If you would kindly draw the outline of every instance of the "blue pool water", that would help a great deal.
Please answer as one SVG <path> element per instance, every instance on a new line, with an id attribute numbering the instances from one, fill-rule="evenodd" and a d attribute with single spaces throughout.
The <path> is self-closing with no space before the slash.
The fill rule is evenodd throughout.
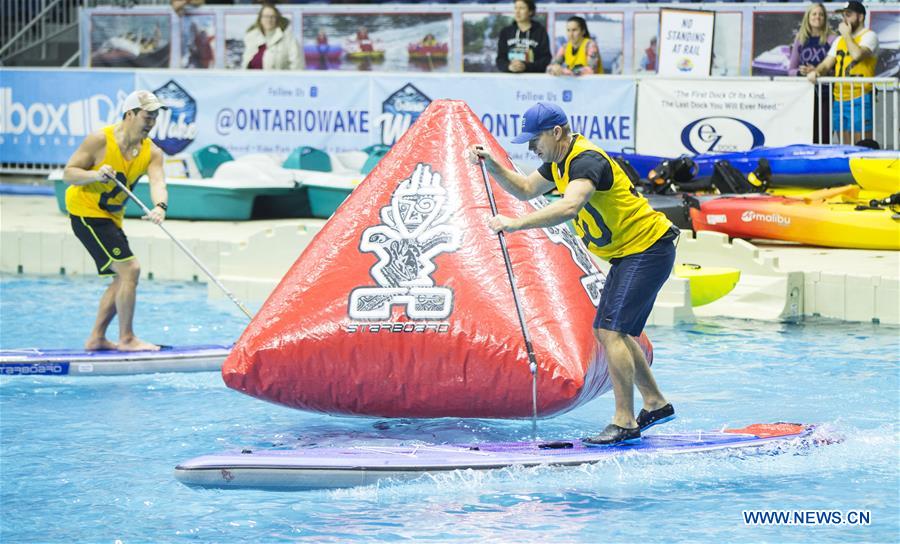
<path id="1" fill-rule="evenodd" d="M 773 456 L 726 453 L 669 457 L 630 457 L 583 467 L 461 472 L 348 490 L 289 493 L 235 490 L 201 490 L 184 487 L 172 477 L 177 462 L 202 454 L 244 447 L 288 446 L 310 442 L 328 444 L 395 439 L 459 442 L 528 439 L 531 422 L 456 419 L 383 421 L 309 414 L 264 403 L 227 389 L 217 373 L 143 375 L 127 377 L 0 377 L 0 538 L 1 542 L 172 542 L 299 541 L 330 542 L 409 540 L 480 542 L 542 541 L 585 542 L 627 541 L 818 542 L 896 542 L 900 529 L 897 503 L 900 496 L 900 410 L 900 341 L 896 327 L 818 321 L 794 325 L 725 320 L 675 328 L 652 327 L 648 331 L 656 346 L 656 377 L 678 410 L 679 418 L 664 427 L 674 432 L 776 421 L 819 422 L 846 441 L 804 452 Z M 94 279 L 46 279 L 0 276 L 0 346 L 77 347 L 87 332 L 104 282 Z M 143 282 L 135 325 L 142 337 L 168 343 L 226 343 L 236 340 L 246 320 L 229 302 L 209 304 L 201 284 Z M 741 511 L 753 509 L 869 510 L 869 526 L 747 526 Z M 612 412 L 612 396 L 538 424 L 543 438 L 579 437 L 602 428 Z"/>

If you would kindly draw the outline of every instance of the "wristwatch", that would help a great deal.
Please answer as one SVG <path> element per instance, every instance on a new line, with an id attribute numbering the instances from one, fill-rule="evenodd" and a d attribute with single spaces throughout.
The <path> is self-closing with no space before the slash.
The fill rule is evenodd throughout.
<path id="1" fill-rule="evenodd" d="M 164 202 L 159 202 L 161 203 L 157 203 L 155 206 L 160 208 L 164 210 L 165 211 L 167 211 L 167 204 Z"/>

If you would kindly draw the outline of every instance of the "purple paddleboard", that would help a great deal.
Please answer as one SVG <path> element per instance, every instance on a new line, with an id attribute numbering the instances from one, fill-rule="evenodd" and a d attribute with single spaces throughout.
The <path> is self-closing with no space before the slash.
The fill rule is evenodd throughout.
<path id="1" fill-rule="evenodd" d="M 0 350 L 0 375 L 119 375 L 162 372 L 190 372 L 220 370 L 223 362 L 231 350 L 231 345 L 195 345 L 166 347 L 158 351 L 120 351 L 114 350 L 92 351 L 65 349 L 45 349 L 29 348 Z"/>
<path id="2" fill-rule="evenodd" d="M 202 456 L 181 463 L 175 469 L 175 477 L 185 485 L 216 488 L 246 488 L 292 490 L 353 487 L 372 484 L 382 479 L 409 480 L 425 474 L 461 470 L 486 470 L 517 466 L 569 466 L 597 462 L 620 455 L 698 453 L 724 449 L 757 448 L 779 442 L 797 441 L 798 445 L 822 440 L 811 440 L 813 426 L 779 423 L 754 425 L 741 429 L 683 434 L 647 434 L 638 444 L 607 447 L 588 447 L 579 441 L 488 443 L 461 445 L 410 444 L 406 445 L 360 445 L 344 447 L 315 447 L 291 450 L 247 450 Z"/>

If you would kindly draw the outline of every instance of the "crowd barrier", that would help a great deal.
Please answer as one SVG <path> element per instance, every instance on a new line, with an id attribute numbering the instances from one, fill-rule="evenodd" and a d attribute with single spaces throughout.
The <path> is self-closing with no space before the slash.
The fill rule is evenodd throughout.
<path id="1" fill-rule="evenodd" d="M 873 139 L 880 143 L 883 147 L 897 149 L 898 128 L 897 123 L 898 101 L 897 78 L 818 78 L 816 86 L 817 97 L 828 97 L 821 102 L 827 107 L 816 109 L 815 125 L 816 129 L 815 139 L 819 142 L 837 144 L 852 144 L 864 139 Z"/>
<path id="2" fill-rule="evenodd" d="M 553 78 L 540 75 L 468 74 L 422 74 L 290 72 L 273 79 L 269 73 L 177 70 L 0 69 L 0 168 L 3 172 L 44 173 L 65 163 L 87 134 L 119 119 L 123 98 L 136 88 L 154 90 L 170 107 L 160 115 L 151 136 L 168 156 L 191 152 L 211 144 L 221 145 L 235 156 L 251 153 L 286 155 L 299 146 L 310 146 L 332 152 L 362 149 L 374 144 L 393 145 L 433 99 L 464 99 L 515 161 L 535 162 L 524 146 L 510 143 L 520 130 L 522 112 L 538 100 L 558 102 L 569 114 L 572 127 L 610 151 L 628 151 L 661 156 L 746 150 L 763 145 L 774 146 L 813 142 L 815 121 L 821 110 L 814 105 L 816 87 L 802 78 L 749 78 L 667 79 L 656 77 Z M 875 137 L 883 147 L 898 149 L 898 81 L 895 77 L 866 80 L 821 78 L 821 86 L 844 83 L 872 85 Z"/>

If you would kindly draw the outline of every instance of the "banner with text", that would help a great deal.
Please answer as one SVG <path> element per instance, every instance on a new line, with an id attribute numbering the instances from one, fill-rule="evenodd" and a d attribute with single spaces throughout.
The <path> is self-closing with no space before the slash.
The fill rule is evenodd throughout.
<path id="1" fill-rule="evenodd" d="M 296 147 L 306 145 L 333 152 L 361 149 L 370 143 L 370 122 L 368 108 L 369 85 L 368 78 L 330 74 L 326 78 L 319 74 L 282 72 L 275 78 L 269 73 L 246 72 L 226 75 L 214 72 L 140 71 L 135 78 L 135 87 L 153 91 L 170 109 L 161 113 L 150 137 L 168 154 L 189 153 L 210 144 L 219 144 L 236 156 L 251 153 L 289 154 Z"/>
<path id="2" fill-rule="evenodd" d="M 398 139 L 432 100 L 445 98 L 464 100 L 509 153 L 512 159 L 530 164 L 539 160 L 523 145 L 514 145 L 509 141 L 521 131 L 522 114 L 537 101 L 555 102 L 560 105 L 569 117 L 571 127 L 605 149 L 615 151 L 634 146 L 635 130 L 634 110 L 635 98 L 635 81 L 628 79 L 600 78 L 552 78 L 526 75 L 493 77 L 473 75 L 449 79 L 424 76 L 405 76 L 384 75 L 372 79 L 371 125 L 376 142 L 390 145 Z"/>
<path id="3" fill-rule="evenodd" d="M 132 72 L 110 72 L 88 71 L 79 72 L 38 70 L 3 70 L 0 84 L 0 162 L 16 164 L 65 164 L 87 134 L 117 121 L 122 101 L 133 89 L 134 76 Z"/>
<path id="4" fill-rule="evenodd" d="M 680 79 L 654 79 L 642 79 L 638 94 L 637 153 L 673 157 L 685 154 L 743 151 L 762 146 L 779 146 L 812 142 L 814 86 L 804 80 L 792 81 L 715 80 L 695 81 Z"/>

